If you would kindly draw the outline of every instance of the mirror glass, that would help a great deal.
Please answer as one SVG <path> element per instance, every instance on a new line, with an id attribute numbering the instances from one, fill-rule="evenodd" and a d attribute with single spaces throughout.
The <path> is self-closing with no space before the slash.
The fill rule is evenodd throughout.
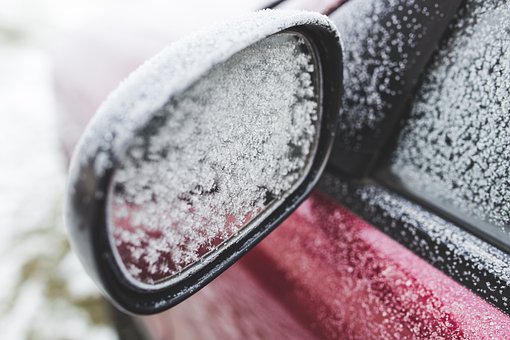
<path id="1" fill-rule="evenodd" d="M 232 56 L 225 62 L 214 67 L 190 88 L 174 96 L 160 109 L 126 149 L 113 172 L 108 197 L 108 230 L 111 244 L 119 265 L 129 279 L 139 286 L 159 287 L 174 281 L 207 263 L 221 247 L 227 247 L 241 235 L 256 227 L 258 221 L 267 216 L 299 185 L 308 172 L 316 150 L 320 127 L 320 74 L 313 48 L 304 36 L 297 33 L 285 32 L 264 39 Z"/>

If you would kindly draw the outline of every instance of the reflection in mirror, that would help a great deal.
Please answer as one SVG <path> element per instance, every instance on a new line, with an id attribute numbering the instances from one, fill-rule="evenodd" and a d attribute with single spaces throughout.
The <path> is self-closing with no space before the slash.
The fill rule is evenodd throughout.
<path id="1" fill-rule="evenodd" d="M 171 98 L 131 144 L 113 174 L 109 193 L 108 219 L 110 239 L 118 263 L 132 281 L 141 287 L 163 285 L 205 263 L 214 256 L 216 249 L 227 246 L 241 234 L 256 226 L 257 220 L 267 216 L 303 179 L 313 158 L 319 133 L 319 83 L 317 62 L 311 46 L 304 37 L 295 33 L 287 32 L 271 36 L 237 53 L 224 63 L 216 66 L 190 88 Z"/>

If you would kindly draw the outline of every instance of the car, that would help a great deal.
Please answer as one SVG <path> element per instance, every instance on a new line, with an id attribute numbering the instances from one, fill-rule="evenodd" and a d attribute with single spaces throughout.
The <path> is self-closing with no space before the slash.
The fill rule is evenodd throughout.
<path id="1" fill-rule="evenodd" d="M 121 308 L 151 316 L 136 317 L 133 322 L 155 339 L 324 338 L 374 339 L 385 338 L 506 339 L 510 337 L 510 278 L 509 181 L 508 125 L 510 105 L 509 55 L 510 5 L 496 1 L 445 1 L 351 0 L 321 5 L 340 34 L 342 58 L 332 61 L 340 52 L 333 47 L 319 56 L 332 75 L 343 65 L 343 90 L 335 89 L 337 97 L 326 97 L 326 103 L 341 104 L 335 140 L 325 168 L 313 179 L 304 178 L 305 183 L 318 181 L 317 188 L 297 207 L 296 202 L 305 198 L 304 192 L 280 213 L 277 224 L 263 220 L 259 225 L 264 234 L 277 227 L 257 245 L 244 243 L 216 267 L 204 266 L 193 289 L 170 286 L 168 277 L 139 276 L 134 279 L 148 285 L 134 293 L 119 294 L 121 283 L 114 285 L 115 275 L 95 274 L 99 284 Z M 57 73 L 57 83 L 65 119 L 77 122 L 80 132 L 103 94 L 94 94 L 96 81 L 78 91 L 71 89 L 73 72 Z M 101 251 L 112 253 L 112 243 L 97 247 L 95 235 L 85 239 L 79 235 L 77 243 L 86 250 L 85 262 L 106 261 Z M 202 187 L 189 194 L 201 196 L 216 190 L 213 184 L 209 189 Z M 74 148 L 78 133 L 67 135 L 68 150 Z M 156 302 L 148 279 L 160 284 Z M 114 64 L 128 65 L 127 55 L 120 53 Z M 77 100 L 79 94 L 95 98 L 84 103 Z M 277 7 L 293 6 L 293 0 L 271 5 Z M 340 80 L 331 75 L 326 83 L 332 86 Z M 297 209 L 280 224 L 290 207 Z M 328 37 L 310 39 L 312 45 Z M 102 192 L 92 201 L 105 199 Z M 213 248 L 222 250 L 221 243 L 214 243 Z M 85 210 L 84 218 L 92 218 L 89 211 Z M 186 203 L 195 198 L 180 197 Z"/>

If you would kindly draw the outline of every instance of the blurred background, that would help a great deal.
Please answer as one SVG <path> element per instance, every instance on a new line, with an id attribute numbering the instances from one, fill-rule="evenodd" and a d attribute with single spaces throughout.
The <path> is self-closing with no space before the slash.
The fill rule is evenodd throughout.
<path id="1" fill-rule="evenodd" d="M 225 0 L 212 1 L 196 0 L 177 1 L 49 0 L 0 0 L 0 334 L 2 339 L 118 339 L 112 327 L 109 310 L 69 247 L 62 215 L 68 157 L 84 125 L 108 92 L 139 63 L 179 37 L 205 27 L 215 21 L 224 20 L 244 12 L 263 7 L 270 1 L 256 0 L 241 1 Z"/>

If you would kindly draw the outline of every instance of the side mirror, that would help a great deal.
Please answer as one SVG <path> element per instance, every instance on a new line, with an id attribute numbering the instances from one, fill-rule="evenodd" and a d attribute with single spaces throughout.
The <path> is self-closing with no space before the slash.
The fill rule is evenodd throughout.
<path id="1" fill-rule="evenodd" d="M 161 52 L 130 75 L 103 103 L 81 139 L 71 163 L 66 206 L 66 220 L 74 247 L 87 270 L 107 296 L 119 307 L 130 312 L 142 314 L 155 313 L 175 305 L 198 290 L 231 265 L 271 231 L 301 203 L 314 187 L 325 166 L 333 143 L 342 92 L 342 57 L 338 34 L 326 16 L 305 12 L 261 11 L 239 20 L 178 42 Z"/>

